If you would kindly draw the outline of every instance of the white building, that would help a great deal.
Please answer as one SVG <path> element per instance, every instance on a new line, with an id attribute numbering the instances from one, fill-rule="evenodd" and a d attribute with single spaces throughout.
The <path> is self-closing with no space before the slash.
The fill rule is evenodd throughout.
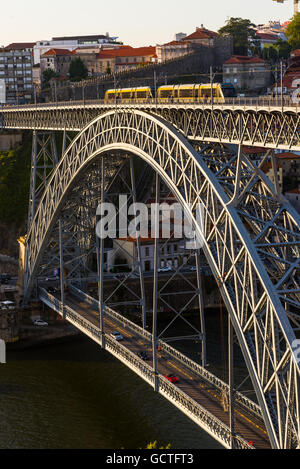
<path id="1" fill-rule="evenodd" d="M 83 47 L 83 48 L 90 47 L 104 48 L 109 47 L 113 48 L 115 47 L 119 47 L 121 43 L 116 41 L 119 38 L 115 37 L 110 37 L 108 32 L 106 35 L 79 36 L 65 37 L 60 37 L 52 38 L 52 40 L 42 40 L 35 43 L 33 50 L 34 60 L 34 64 L 40 63 L 40 59 L 42 55 L 51 49 L 67 49 L 71 51 Z"/>

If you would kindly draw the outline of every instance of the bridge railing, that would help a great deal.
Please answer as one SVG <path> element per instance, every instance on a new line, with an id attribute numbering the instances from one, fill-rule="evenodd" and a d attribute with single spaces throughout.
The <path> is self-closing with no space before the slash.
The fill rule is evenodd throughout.
<path id="1" fill-rule="evenodd" d="M 212 104 L 210 100 L 205 101 L 202 99 L 183 99 L 177 98 L 173 99 L 169 98 L 160 99 L 156 98 L 151 98 L 135 100 L 130 99 L 114 100 L 109 101 L 104 99 L 82 100 L 56 101 L 52 101 L 44 103 L 35 103 L 20 105 L 16 105 L 4 104 L 0 105 L 0 110 L 11 110 L 16 109 L 23 110 L 30 109 L 32 110 L 53 107 L 83 107 L 103 105 L 110 107 L 116 106 L 131 105 L 137 106 L 142 105 L 184 105 L 189 106 L 193 105 L 196 107 L 210 108 L 214 106 L 225 108 L 229 106 L 234 109 L 235 108 L 248 107 L 259 109 L 260 108 L 296 108 L 294 109 L 300 108 L 300 98 L 298 102 L 290 96 L 277 97 L 267 96 L 260 96 L 258 97 L 246 97 L 226 98 L 223 100 L 215 100 Z"/>
<path id="2" fill-rule="evenodd" d="M 202 378 L 208 383 L 221 392 L 224 392 L 227 396 L 229 392 L 229 388 L 228 384 L 188 357 L 174 348 L 166 342 L 159 340 L 158 342 L 162 352 L 167 353 L 170 357 L 174 358 L 179 362 L 183 364 Z M 116 320 L 121 325 L 136 333 L 141 337 L 145 339 L 150 343 L 152 342 L 152 334 L 107 306 L 105 306 L 105 313 Z M 262 419 L 262 414 L 259 406 L 254 402 L 238 391 L 235 394 L 235 402 L 245 408 L 253 414 L 255 414 L 258 418 Z M 99 305 L 98 301 L 84 292 L 73 286 L 70 286 L 70 292 L 92 306 L 92 307 L 97 309 Z"/>
<path id="3" fill-rule="evenodd" d="M 232 436 L 229 427 L 222 422 L 198 403 L 185 393 L 167 380 L 162 375 L 158 375 L 158 392 L 173 403 L 203 428 L 204 427 L 214 436 L 227 447 L 231 448 Z M 102 335 L 99 328 L 66 305 L 63 306 L 58 299 L 43 288 L 39 288 L 39 293 L 40 299 L 58 312 L 87 335 L 94 339 L 98 343 L 102 346 Z M 154 376 L 152 368 L 121 344 L 108 336 L 105 336 L 105 348 L 145 379 L 149 384 L 154 385 Z M 254 449 L 254 447 L 236 434 L 234 437 L 234 446 L 238 449 Z M 90 305 L 94 304 L 91 300 Z"/>

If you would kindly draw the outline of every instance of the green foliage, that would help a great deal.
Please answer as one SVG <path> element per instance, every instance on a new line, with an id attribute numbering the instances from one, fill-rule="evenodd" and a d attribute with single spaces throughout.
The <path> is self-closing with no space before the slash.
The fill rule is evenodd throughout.
<path id="1" fill-rule="evenodd" d="M 0 152 L 0 222 L 9 223 L 15 223 L 19 226 L 25 222 L 27 218 L 29 197 L 30 178 L 32 139 L 32 132 L 24 133 L 23 143 L 18 149 L 4 152 Z M 56 135 L 56 142 L 58 153 L 60 155 L 62 146 L 62 135 L 58 132 Z"/>
<path id="2" fill-rule="evenodd" d="M 285 59 L 289 58 L 290 54 L 292 50 L 292 47 L 290 43 L 281 39 L 280 39 L 276 42 L 275 47 L 278 53 L 278 57 L 281 58 L 285 58 Z"/>
<path id="3" fill-rule="evenodd" d="M 106 71 L 105 73 L 109 75 L 111 74 L 111 69 L 109 64 L 107 64 Z"/>
<path id="4" fill-rule="evenodd" d="M 300 13 L 297 13 L 294 17 L 290 24 L 287 27 L 286 31 L 286 35 L 288 38 L 289 43 L 292 49 L 292 50 L 299 49 L 300 47 Z"/>
<path id="5" fill-rule="evenodd" d="M 69 76 L 71 81 L 73 82 L 77 82 L 87 78 L 88 76 L 88 70 L 80 57 L 79 57 L 72 59 L 69 69 Z"/>
<path id="6" fill-rule="evenodd" d="M 50 83 L 49 83 L 51 79 L 56 77 L 57 75 L 52 69 L 48 69 L 43 72 L 43 78 L 42 80 L 43 84 L 43 88 L 45 89 L 50 87 Z"/>
<path id="7" fill-rule="evenodd" d="M 29 188 L 31 157 L 31 135 L 25 137 L 24 143 L 19 149 L 6 152 L 0 152 L 0 222 L 13 222 L 20 224 L 26 219 L 28 207 Z"/>
<path id="8" fill-rule="evenodd" d="M 265 46 L 262 52 L 262 57 L 264 60 L 275 61 L 278 57 L 278 52 L 274 46 L 272 45 L 268 46 Z"/>
<path id="9" fill-rule="evenodd" d="M 268 60 L 273 62 L 278 60 L 279 59 L 285 59 L 289 58 L 290 53 L 292 49 L 290 45 L 287 41 L 283 41 L 282 39 L 279 39 L 275 44 L 265 45 L 261 55 L 264 60 Z"/>
<path id="10" fill-rule="evenodd" d="M 237 18 L 233 18 L 233 17 L 228 20 L 226 25 L 219 29 L 218 33 L 222 36 L 231 35 L 233 38 L 234 50 L 234 54 L 239 55 L 248 55 L 249 41 L 250 38 L 254 38 L 256 33 L 254 27 L 256 26 L 247 19 Z"/>

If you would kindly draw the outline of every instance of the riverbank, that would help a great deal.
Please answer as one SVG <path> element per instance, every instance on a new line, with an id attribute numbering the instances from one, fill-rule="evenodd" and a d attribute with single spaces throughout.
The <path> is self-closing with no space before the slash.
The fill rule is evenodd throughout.
<path id="1" fill-rule="evenodd" d="M 21 326 L 20 333 L 20 338 L 17 342 L 7 343 L 7 351 L 13 350 L 13 351 L 37 348 L 47 347 L 53 344 L 60 344 L 70 342 L 83 337 L 83 334 L 70 324 L 61 324 L 47 327 L 27 326 Z"/>

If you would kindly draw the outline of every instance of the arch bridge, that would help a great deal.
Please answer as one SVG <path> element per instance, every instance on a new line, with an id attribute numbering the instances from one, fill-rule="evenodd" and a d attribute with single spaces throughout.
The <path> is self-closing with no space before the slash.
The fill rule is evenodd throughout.
<path id="1" fill-rule="evenodd" d="M 24 295 L 25 301 L 35 295 L 128 366 L 226 448 L 300 448 L 299 396 L 300 324 L 299 312 L 300 300 L 300 216 L 280 192 L 275 149 L 300 151 L 299 121 L 300 113 L 298 107 L 254 106 L 250 104 L 212 105 L 157 103 L 112 105 L 96 102 L 77 102 L 13 107 L 1 110 L 0 123 L 3 129 L 33 129 L 33 141 L 28 226 L 25 244 Z M 96 210 L 100 202 L 109 201 L 116 205 L 121 193 L 134 203 L 151 198 L 159 203 L 168 194 L 178 201 L 188 214 L 194 230 L 203 240 L 201 251 L 184 249 L 179 262 L 163 273 L 160 262 L 164 252 L 158 240 L 153 240 L 153 268 L 145 270 L 143 243 L 137 236 L 129 262 L 128 240 L 119 236 L 117 247 L 131 269 L 108 269 L 108 259 L 116 245 L 110 246 L 95 236 Z M 228 330 L 228 374 L 224 380 L 207 370 L 207 350 L 208 339 L 203 300 L 204 257 L 220 293 L 221 302 L 226 306 Z M 235 375 L 236 354 L 245 365 L 247 385 L 251 385 L 251 400 Z M 200 343 L 200 355 L 191 356 L 170 345 L 184 341 Z M 244 145 L 264 147 L 264 155 L 257 164 L 244 151 Z M 63 274 L 49 286 L 44 279 L 58 267 Z M 172 383 L 164 376 L 175 369 L 180 378 L 178 383 Z M 63 132 L 62 152 L 57 151 L 55 131 Z M 203 224 L 199 225 L 196 215 L 198 203 L 204 207 Z M 125 340 L 119 343 L 111 334 L 115 329 L 123 332 Z M 147 349 L 151 359 L 145 362 L 139 353 Z M 267 164 L 272 174 L 272 183 L 263 170 Z M 197 311 L 197 320 L 191 319 L 191 310 Z M 173 327 L 181 319 L 181 328 Z M 91 294 L 91 284 L 98 286 Z M 158 230 L 159 216 L 155 217 Z"/>

